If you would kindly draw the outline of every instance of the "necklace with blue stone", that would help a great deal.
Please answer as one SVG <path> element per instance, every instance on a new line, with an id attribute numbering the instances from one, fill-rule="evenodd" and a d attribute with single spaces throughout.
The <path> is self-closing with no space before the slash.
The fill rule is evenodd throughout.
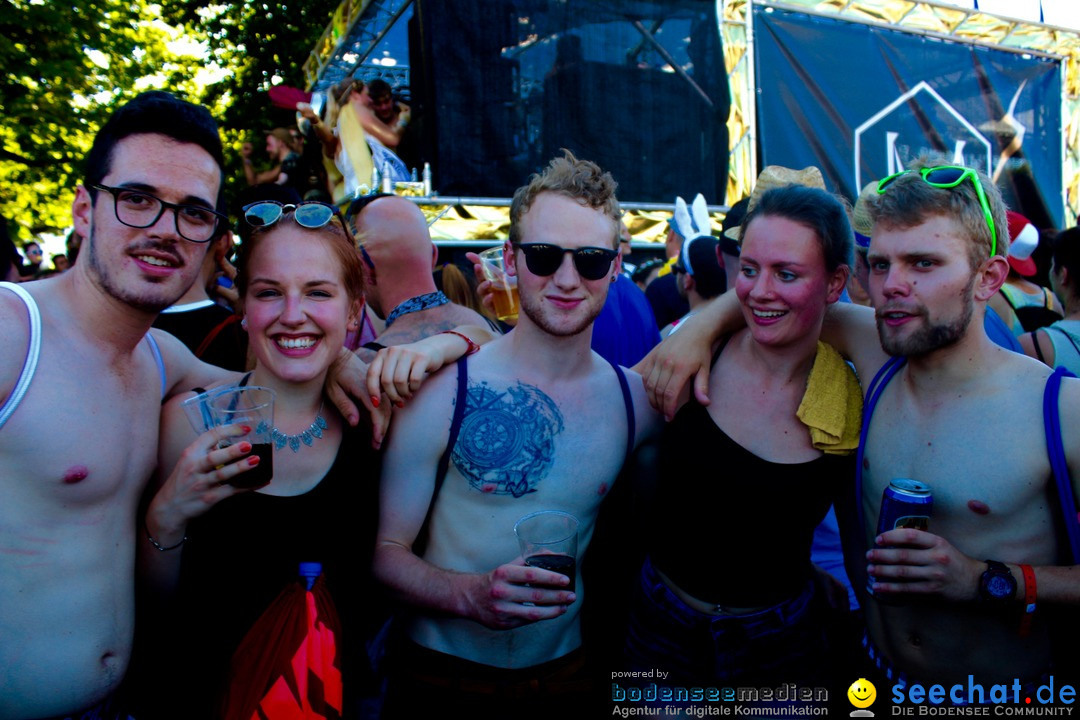
<path id="1" fill-rule="evenodd" d="M 309 427 L 297 434 L 289 434 L 281 432 L 276 426 L 269 429 L 270 435 L 276 450 L 281 450 L 287 445 L 294 453 L 299 451 L 302 444 L 310 447 L 316 439 L 321 439 L 324 431 L 327 427 L 327 423 L 322 414 L 323 407 L 321 404 L 314 420 Z M 261 422 L 257 432 L 266 433 L 266 425 Z"/>

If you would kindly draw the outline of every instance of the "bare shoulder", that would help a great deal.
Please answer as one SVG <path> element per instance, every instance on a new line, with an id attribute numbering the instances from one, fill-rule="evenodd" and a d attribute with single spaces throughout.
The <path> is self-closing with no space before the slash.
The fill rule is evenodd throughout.
<path id="1" fill-rule="evenodd" d="M 425 380 L 413 397 L 404 403 L 404 407 L 395 410 L 391 421 L 390 442 L 387 448 L 388 453 L 402 447 L 401 436 L 410 437 L 409 444 L 413 443 L 416 439 L 431 435 L 437 436 L 450 426 L 457 385 L 458 363 L 453 363 L 439 369 Z M 395 437 L 400 441 L 395 443 Z"/>
<path id="2" fill-rule="evenodd" d="M 0 289 L 0 405 L 5 402 L 16 385 L 27 357 L 30 339 L 30 326 L 28 310 L 22 300 L 13 292 L 7 289 Z"/>
<path id="3" fill-rule="evenodd" d="M 236 373 L 206 363 L 200 360 L 176 337 L 162 330 L 152 328 L 149 332 L 159 348 L 165 368 L 166 382 L 166 397 L 170 397 L 178 392 L 183 392 L 195 387 L 206 387 L 230 381 Z"/>
<path id="4" fill-rule="evenodd" d="M 640 374 L 627 368 L 622 368 L 628 383 L 635 412 L 636 430 L 635 444 L 639 446 L 656 438 L 663 426 L 663 418 L 650 403 L 643 379 Z"/>

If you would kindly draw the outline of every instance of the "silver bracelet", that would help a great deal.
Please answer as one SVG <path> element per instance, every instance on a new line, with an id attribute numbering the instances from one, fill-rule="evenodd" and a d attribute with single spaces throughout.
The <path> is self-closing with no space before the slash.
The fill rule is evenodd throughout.
<path id="1" fill-rule="evenodd" d="M 184 536 L 179 542 L 171 546 L 162 546 L 150 533 L 148 528 L 144 523 L 144 528 L 146 536 L 151 544 L 159 551 L 163 552 L 173 550 L 178 548 L 186 542 L 187 538 L 186 533 Z"/>

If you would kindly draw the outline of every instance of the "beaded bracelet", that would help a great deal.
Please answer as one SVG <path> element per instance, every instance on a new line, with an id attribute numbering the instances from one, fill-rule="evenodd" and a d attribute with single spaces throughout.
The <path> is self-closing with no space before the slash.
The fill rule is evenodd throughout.
<path id="1" fill-rule="evenodd" d="M 454 335 L 464 340 L 467 344 L 467 348 L 466 355 L 470 355 L 474 354 L 480 350 L 480 345 L 464 334 L 454 330 L 444 330 L 438 334 L 447 334 Z"/>
<path id="2" fill-rule="evenodd" d="M 184 536 L 179 542 L 171 546 L 163 546 L 151 535 L 149 529 L 144 525 L 145 534 L 151 544 L 159 551 L 163 552 L 173 550 L 178 548 L 186 542 L 187 538 L 186 533 Z"/>

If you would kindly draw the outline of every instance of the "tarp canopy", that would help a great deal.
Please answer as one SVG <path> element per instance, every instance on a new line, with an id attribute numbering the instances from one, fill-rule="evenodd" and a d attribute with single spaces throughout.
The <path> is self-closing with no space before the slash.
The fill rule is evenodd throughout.
<path id="1" fill-rule="evenodd" d="M 644 0 L 573 3 L 544 0 L 416 0 L 409 43 L 414 117 L 422 130 L 423 156 L 434 159 L 436 185 L 441 193 L 506 197 L 564 147 L 601 165 L 620 182 L 620 200 L 670 202 L 679 194 L 689 197 L 702 191 L 710 203 L 721 204 L 726 179 L 728 91 L 715 4 L 712 0 Z"/>
<path id="2" fill-rule="evenodd" d="M 864 184 L 895 172 L 924 151 L 940 152 L 953 161 L 981 169 L 995 178 L 1009 206 L 1028 216 L 1039 227 L 1063 227 L 1061 105 L 1061 62 L 1057 59 L 947 41 L 918 34 L 801 13 L 755 8 L 755 24 L 761 165 L 777 164 L 798 168 L 814 164 L 822 170 L 830 188 L 853 199 Z"/>

